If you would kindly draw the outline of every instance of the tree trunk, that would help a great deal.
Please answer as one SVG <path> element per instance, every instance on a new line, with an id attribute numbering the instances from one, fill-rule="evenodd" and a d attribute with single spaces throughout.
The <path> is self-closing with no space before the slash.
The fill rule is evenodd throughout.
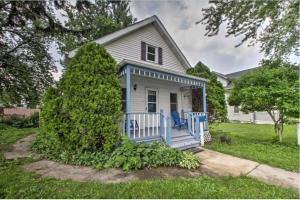
<path id="1" fill-rule="evenodd" d="M 283 121 L 283 116 L 279 111 L 279 118 L 277 121 L 274 113 L 275 112 L 269 111 L 267 111 L 270 116 L 272 119 L 274 123 L 274 127 L 276 135 L 278 138 L 280 143 L 282 142 L 283 128 L 284 119 Z"/>

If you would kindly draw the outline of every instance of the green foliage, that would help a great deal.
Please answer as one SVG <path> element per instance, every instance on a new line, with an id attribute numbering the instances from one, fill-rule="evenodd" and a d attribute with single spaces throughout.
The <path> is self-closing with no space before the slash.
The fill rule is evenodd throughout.
<path id="1" fill-rule="evenodd" d="M 3 124 L 17 128 L 32 128 L 39 127 L 39 113 L 35 113 L 28 117 L 22 117 L 17 115 L 13 115 L 9 117 L 1 117 L 0 120 L 0 124 Z"/>
<path id="2" fill-rule="evenodd" d="M 61 198 L 97 198 L 101 199 L 108 198 L 114 199 L 121 198 L 134 198 L 139 199 L 152 198 L 157 199 L 176 198 L 180 199 L 185 198 L 196 198 L 200 199 L 209 198 L 272 198 L 295 199 L 299 197 L 299 193 L 291 189 L 282 188 L 277 186 L 269 185 L 248 177 L 201 176 L 193 178 L 189 178 L 177 177 L 165 179 L 152 179 L 145 181 L 135 181 L 127 183 L 108 184 L 104 184 L 96 182 L 82 182 L 67 180 L 60 180 L 52 178 L 44 178 L 33 173 L 24 172 L 23 165 L 32 161 L 27 159 L 7 160 L 4 159 L 3 153 L 9 149 L 13 143 L 31 133 L 39 130 L 35 129 L 20 129 L 10 128 L 6 130 L 0 130 L 0 198 L 21 199 L 34 198 L 38 199 L 49 198 L 63 199 Z M 147 176 L 152 178 L 151 175 Z"/>
<path id="3" fill-rule="evenodd" d="M 0 0 L 0 36 L 1 40 L 0 57 L 0 101 L 7 105 L 19 104 L 24 102 L 30 107 L 34 107 L 39 104 L 41 95 L 54 82 L 52 72 L 55 72 L 57 63 L 52 57 L 48 49 L 59 46 L 63 56 L 70 48 L 75 47 L 79 44 L 96 39 L 106 34 L 124 27 L 132 23 L 133 18 L 130 12 L 128 1 L 103 1 L 99 0 L 93 1 L 60 1 L 56 0 L 52 1 L 20 1 Z"/>
<path id="4" fill-rule="evenodd" d="M 241 42 L 238 46 L 247 41 L 250 41 L 250 45 L 254 45 L 256 41 L 261 43 L 261 50 L 268 56 L 273 56 L 273 58 L 283 57 L 287 57 L 291 54 L 299 54 L 299 40 L 300 42 L 299 33 L 299 0 L 282 0 L 262 1 L 258 0 L 248 1 L 228 0 L 226 1 L 210 1 L 210 7 L 203 9 L 203 13 L 204 17 L 198 23 L 202 22 L 206 27 L 207 32 L 206 35 L 213 36 L 218 34 L 221 26 L 221 24 L 226 24 L 226 30 L 227 36 L 233 36 L 237 37 L 243 35 Z"/>
<path id="5" fill-rule="evenodd" d="M 51 88 L 46 92 L 43 103 L 42 116 L 42 122 L 43 130 L 40 137 L 52 138 L 49 140 L 54 142 L 56 147 L 61 145 L 65 148 L 76 151 L 94 151 L 102 149 L 106 151 L 110 151 L 120 138 L 120 130 L 119 123 L 121 116 L 121 98 L 120 94 L 121 88 L 118 77 L 118 67 L 115 61 L 106 51 L 103 47 L 94 43 L 90 43 L 81 47 L 73 58 L 69 60 L 66 71 L 57 86 Z"/>
<path id="6" fill-rule="evenodd" d="M 234 86 L 228 99 L 230 105 L 241 105 L 241 110 L 247 113 L 257 111 L 267 111 L 275 124 L 275 129 L 280 141 L 282 141 L 282 136 L 283 124 L 287 117 L 299 117 L 299 67 L 295 65 L 278 60 L 273 61 L 269 60 L 266 60 L 261 63 L 261 67 L 259 69 L 244 75 L 234 82 Z M 276 113 L 276 112 L 278 112 L 278 117 Z"/>
<path id="7" fill-rule="evenodd" d="M 33 147 L 36 151 L 45 155 L 49 158 L 63 162 L 73 164 L 80 165 L 93 166 L 99 169 L 106 168 L 121 168 L 124 170 L 141 169 L 147 167 L 172 166 L 186 168 L 190 169 L 194 169 L 198 167 L 200 163 L 197 157 L 195 157 L 192 153 L 184 152 L 171 148 L 164 144 L 159 142 L 155 142 L 150 144 L 142 143 L 136 143 L 130 140 L 126 137 L 124 137 L 117 147 L 113 151 L 109 152 L 81 152 L 80 151 L 74 152 L 69 151 L 62 147 L 59 151 L 49 151 L 49 145 L 51 145 L 48 140 L 44 141 L 35 141 Z"/>
<path id="8" fill-rule="evenodd" d="M 274 135 L 274 129 L 272 124 L 256 124 L 234 123 L 221 123 L 217 124 L 213 124 L 209 129 L 213 139 L 211 143 L 205 147 L 211 149 L 236 156 L 283 169 L 296 172 L 300 172 L 299 163 L 300 165 L 299 151 L 299 147 L 297 143 L 297 135 L 296 133 L 297 129 L 296 125 L 284 125 L 284 139 L 282 143 L 279 143 Z M 219 143 L 219 135 L 224 133 L 232 138 L 231 145 L 227 145 Z"/>
<path id="9" fill-rule="evenodd" d="M 223 121 L 226 120 L 227 112 L 225 98 L 225 92 L 223 87 L 221 83 L 217 80 L 217 76 L 211 72 L 210 71 L 210 70 L 207 66 L 200 62 L 198 62 L 196 66 L 193 68 L 187 70 L 187 73 L 194 76 L 198 76 L 199 77 L 208 79 L 210 82 L 207 83 L 206 91 L 207 95 L 206 97 L 207 99 L 207 111 L 209 114 L 209 120 L 214 121 L 219 120 Z M 195 95 L 193 96 L 198 97 L 194 102 L 193 100 L 193 106 L 195 109 L 195 111 L 201 111 L 202 107 L 202 101 L 199 99 L 202 99 L 202 92 L 201 94 L 198 88 L 197 90 L 193 91 Z"/>

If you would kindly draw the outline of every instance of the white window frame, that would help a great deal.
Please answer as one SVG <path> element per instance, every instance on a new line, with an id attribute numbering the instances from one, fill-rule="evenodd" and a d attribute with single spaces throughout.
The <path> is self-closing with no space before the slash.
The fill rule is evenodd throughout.
<path id="1" fill-rule="evenodd" d="M 156 63 L 158 63 L 158 47 L 156 47 L 152 45 L 150 45 L 146 43 L 146 61 Z M 155 60 L 153 61 L 154 60 L 149 60 L 148 57 L 148 53 L 153 55 L 153 53 L 149 52 L 148 51 L 148 47 L 151 47 L 155 49 L 155 55 L 154 53 Z"/>
<path id="2" fill-rule="evenodd" d="M 145 100 L 146 104 L 146 112 L 149 113 L 148 104 L 149 103 L 148 100 L 148 91 L 155 91 L 156 93 L 156 102 L 149 102 L 152 103 L 156 103 L 156 113 L 160 111 L 158 111 L 159 109 L 159 102 L 158 104 L 159 100 L 158 102 L 159 96 L 159 91 L 158 89 L 150 88 L 146 88 L 146 96 L 145 94 L 146 98 L 146 102 Z M 154 112 L 149 112 L 152 113 Z"/>

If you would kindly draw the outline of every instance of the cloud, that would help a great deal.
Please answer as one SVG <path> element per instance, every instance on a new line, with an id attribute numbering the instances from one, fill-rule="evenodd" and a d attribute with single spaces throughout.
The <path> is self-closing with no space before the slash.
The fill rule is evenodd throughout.
<path id="1" fill-rule="evenodd" d="M 223 73 L 228 73 L 249 68 L 256 67 L 263 56 L 259 51 L 259 45 L 249 47 L 245 44 L 237 48 L 233 47 L 240 42 L 241 38 L 225 37 L 225 33 L 224 26 L 217 36 L 209 37 L 205 36 L 205 26 L 201 24 L 196 25 L 195 22 L 202 18 L 202 9 L 208 6 L 208 1 L 190 0 L 184 1 L 131 1 L 131 10 L 134 16 L 140 20 L 153 15 L 157 15 L 160 19 L 168 31 L 185 55 L 193 67 L 198 61 L 201 61 L 207 65 L 213 70 Z"/>

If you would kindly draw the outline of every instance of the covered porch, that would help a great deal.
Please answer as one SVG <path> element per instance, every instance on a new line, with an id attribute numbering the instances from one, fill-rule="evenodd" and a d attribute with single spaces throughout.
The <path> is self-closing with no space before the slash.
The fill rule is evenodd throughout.
<path id="1" fill-rule="evenodd" d="M 208 120 L 206 110 L 206 80 L 198 77 L 167 71 L 160 68 L 149 67 L 144 65 L 138 65 L 131 63 L 127 63 L 122 66 L 120 73 L 124 90 L 124 116 L 122 125 L 123 133 L 133 140 L 140 142 L 148 142 L 160 140 L 175 148 L 186 148 L 192 146 L 204 145 L 204 132 L 208 130 Z M 201 101 L 202 107 L 202 112 L 193 112 L 192 107 L 192 89 L 201 91 L 202 97 Z M 171 115 L 174 111 L 179 113 L 180 117 L 180 121 L 185 123 L 181 127 L 175 126 L 174 119 Z"/>

